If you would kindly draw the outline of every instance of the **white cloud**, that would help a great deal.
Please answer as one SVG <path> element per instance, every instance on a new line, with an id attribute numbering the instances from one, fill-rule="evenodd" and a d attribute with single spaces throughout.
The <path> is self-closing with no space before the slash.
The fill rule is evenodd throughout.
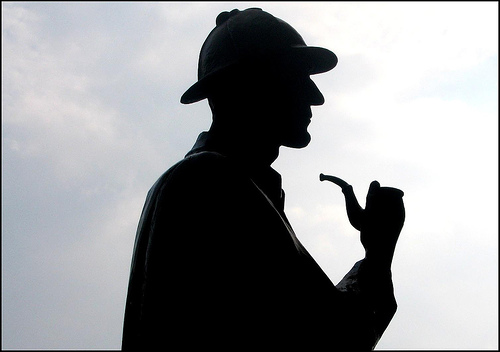
<path id="1" fill-rule="evenodd" d="M 337 186 L 319 182 L 319 172 L 332 173 L 351 183 L 362 205 L 370 180 L 404 189 L 407 219 L 397 250 L 394 266 L 396 291 L 400 308 L 378 348 L 495 348 L 497 340 L 497 302 L 498 127 L 497 80 L 488 77 L 497 77 L 498 29 L 498 5 L 494 3 L 291 3 L 2 3 L 2 69 L 3 263 L 3 348 L 119 348 L 123 305 L 135 229 L 148 187 L 191 147 L 198 132 L 208 127 L 211 117 L 205 102 L 183 107 L 179 102 L 180 95 L 195 81 L 198 52 L 219 11 L 258 6 L 291 23 L 309 44 L 330 47 L 339 57 L 339 65 L 331 72 L 313 77 L 326 97 L 326 105 L 315 108 L 310 130 L 314 141 L 304 150 L 283 149 L 275 167 L 282 173 L 287 199 L 286 210 L 297 235 L 335 282 L 364 254 L 356 232 L 347 221 L 343 196 Z"/>

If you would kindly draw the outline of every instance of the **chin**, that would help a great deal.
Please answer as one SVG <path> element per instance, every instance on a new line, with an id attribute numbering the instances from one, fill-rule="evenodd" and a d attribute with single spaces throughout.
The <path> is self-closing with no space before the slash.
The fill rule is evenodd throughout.
<path id="1" fill-rule="evenodd" d="M 295 137 L 289 139 L 283 143 L 283 146 L 298 149 L 306 147 L 310 142 L 311 140 L 311 135 L 307 132 L 304 133 L 299 136 L 293 136 Z"/>

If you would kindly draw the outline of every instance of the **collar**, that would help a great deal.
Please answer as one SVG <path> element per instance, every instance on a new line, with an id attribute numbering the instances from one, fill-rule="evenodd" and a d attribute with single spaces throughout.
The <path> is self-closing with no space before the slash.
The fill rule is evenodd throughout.
<path id="1" fill-rule="evenodd" d="M 206 151 L 218 153 L 227 157 L 238 166 L 239 169 L 246 173 L 271 200 L 278 209 L 282 211 L 284 207 L 284 192 L 282 189 L 282 179 L 280 174 L 270 166 L 266 166 L 257 168 L 250 168 L 242 162 L 244 160 L 239 160 L 237 155 L 232 155 L 232 153 L 209 132 L 202 132 L 198 137 L 192 149 L 186 155 L 185 157 Z"/>

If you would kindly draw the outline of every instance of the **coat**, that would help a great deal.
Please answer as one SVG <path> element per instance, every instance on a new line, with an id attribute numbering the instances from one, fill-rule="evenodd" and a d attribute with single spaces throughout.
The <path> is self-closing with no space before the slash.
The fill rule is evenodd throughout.
<path id="1" fill-rule="evenodd" d="M 249 171 L 234 158 L 228 157 L 205 142 L 203 134 L 192 151 L 162 175 L 149 191 L 138 226 L 131 268 L 125 315 L 122 346 L 123 350 L 145 350 L 172 347 L 176 350 L 196 350 L 214 348 L 221 350 L 299 350 L 372 349 L 395 312 L 395 303 L 390 275 L 375 279 L 369 268 L 363 271 L 363 261 L 359 262 L 336 287 L 297 238 L 284 212 L 284 195 L 279 174 L 270 167 L 263 170 Z"/>

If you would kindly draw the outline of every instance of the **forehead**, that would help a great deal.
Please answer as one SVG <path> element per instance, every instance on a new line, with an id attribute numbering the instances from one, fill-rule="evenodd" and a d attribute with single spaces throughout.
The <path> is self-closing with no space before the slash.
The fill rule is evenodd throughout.
<path id="1" fill-rule="evenodd" d="M 294 83 L 304 81 L 302 80 L 308 79 L 310 75 L 308 69 L 302 65 L 294 63 L 287 63 L 275 67 L 271 67 L 264 73 L 266 76 L 268 81 L 274 82 L 276 84 L 283 84 L 288 86 Z"/>
<path id="2" fill-rule="evenodd" d="M 292 88 L 298 85 L 305 80 L 309 78 L 310 75 L 307 67 L 296 62 L 284 61 L 279 62 L 247 62 L 244 64 L 237 64 L 221 72 L 212 80 L 210 85 L 212 89 L 218 87 L 228 89 L 234 89 L 241 92 L 246 91 L 264 90 L 280 88 Z"/>
<path id="3" fill-rule="evenodd" d="M 240 68 L 245 71 L 247 76 L 251 80 L 256 78 L 260 80 L 264 79 L 275 80 L 284 80 L 309 77 L 309 68 L 305 65 L 301 63 L 283 58 L 284 59 L 262 63 L 257 63 L 259 62 L 252 63 L 246 67 Z"/>

